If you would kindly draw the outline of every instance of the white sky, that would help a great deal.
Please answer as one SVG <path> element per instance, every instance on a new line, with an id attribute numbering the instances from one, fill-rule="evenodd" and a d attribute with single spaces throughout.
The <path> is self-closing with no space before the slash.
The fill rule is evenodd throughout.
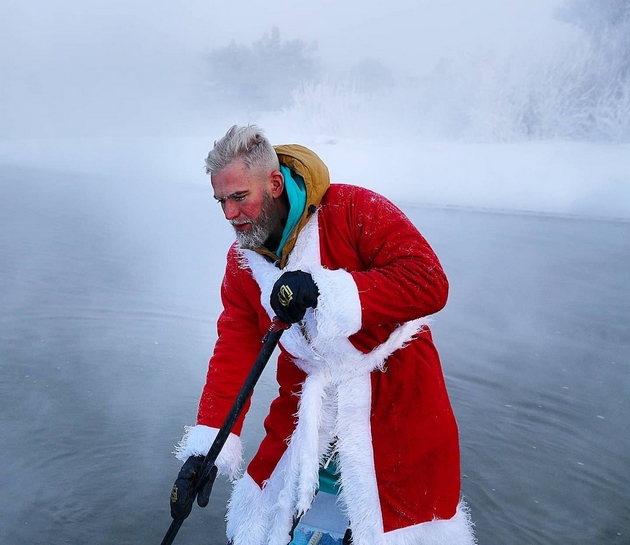
<path id="1" fill-rule="evenodd" d="M 486 0 L 396 1 L 369 0 L 355 1 L 321 0 L 221 1 L 181 0 L 177 2 L 137 0 L 30 1 L 4 0 L 1 26 L 4 57 L 12 50 L 27 55 L 32 52 L 45 58 L 85 54 L 85 49 L 103 53 L 126 51 L 134 56 L 172 49 L 178 52 L 193 52 L 228 43 L 232 39 L 249 44 L 273 26 L 280 27 L 283 37 L 317 41 L 321 54 L 358 59 L 368 55 L 397 60 L 404 65 L 421 65 L 446 53 L 467 50 L 473 47 L 503 47 L 544 34 L 554 10 L 561 0 Z"/>
<path id="2" fill-rule="evenodd" d="M 60 127 L 76 118 L 94 118 L 94 124 L 109 116 L 130 117 L 132 111 L 140 119 L 160 110 L 165 117 L 170 104 L 185 102 L 192 89 L 200 85 L 203 69 L 201 62 L 203 52 L 233 41 L 249 45 L 277 25 L 283 39 L 301 39 L 318 44 L 318 55 L 331 67 L 347 67 L 368 56 L 374 57 L 403 75 L 423 73 L 431 69 L 440 57 L 451 57 L 478 49 L 499 50 L 552 39 L 559 23 L 552 23 L 552 13 L 561 0 L 445 0 L 438 2 L 407 0 L 382 1 L 294 0 L 247 1 L 191 0 L 168 1 L 162 0 L 4 0 L 0 20 L 0 139 L 6 133 L 19 132 L 19 124 L 27 125 L 26 134 L 48 124 Z"/>

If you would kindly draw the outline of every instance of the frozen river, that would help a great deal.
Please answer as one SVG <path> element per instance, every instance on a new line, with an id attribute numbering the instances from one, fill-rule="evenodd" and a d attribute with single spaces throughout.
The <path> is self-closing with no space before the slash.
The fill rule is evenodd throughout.
<path id="1" fill-rule="evenodd" d="M 170 454 L 185 425 L 193 423 L 219 312 L 218 290 L 230 235 L 208 186 L 138 182 L 131 175 L 112 181 L 105 171 L 93 176 L 7 166 L 0 168 L 0 403 L 0 489 L 4 498 L 0 512 L 0 543 L 13 545 L 102 544 L 158 544 L 169 524 L 168 495 L 180 464 Z M 630 272 L 630 222 L 412 207 L 399 202 L 439 255 L 452 284 L 449 305 L 435 318 L 434 332 L 461 432 L 463 485 L 482 545 L 630 544 Z M 195 508 L 176 539 L 178 543 L 224 545 L 223 518 L 229 484 L 219 478 L 208 509 Z M 275 387 L 272 373 L 265 373 L 244 434 L 250 454 L 261 434 L 260 424 Z"/>

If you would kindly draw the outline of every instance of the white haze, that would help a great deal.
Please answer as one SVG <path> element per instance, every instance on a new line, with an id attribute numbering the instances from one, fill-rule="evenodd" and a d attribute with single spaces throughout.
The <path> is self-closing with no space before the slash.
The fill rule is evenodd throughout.
<path id="1" fill-rule="evenodd" d="M 313 0 L 294 2 L 232 2 L 192 0 L 174 3 L 137 0 L 126 2 L 39 1 L 5 3 L 0 21 L 0 68 L 2 75 L 0 122 L 1 136 L 75 136 L 129 133 L 144 134 L 186 132 L 194 121 L 215 113 L 199 94 L 204 82 L 203 53 L 234 41 L 248 45 L 276 26 L 285 40 L 301 39 L 318 45 L 317 53 L 330 69 L 342 69 L 369 56 L 377 59 L 404 77 L 430 72 L 441 58 L 457 58 L 474 49 L 504 51 L 517 45 L 529 47 L 535 42 L 547 42 L 558 29 L 551 24 L 552 1 L 508 2 L 489 0 L 472 4 L 463 1 L 433 2 L 340 2 Z"/>
<path id="2" fill-rule="evenodd" d="M 188 184 L 205 184 L 202 161 L 213 141 L 232 123 L 257 122 L 266 128 L 273 143 L 298 142 L 313 147 L 329 165 L 334 180 L 361 184 L 378 190 L 402 203 L 466 206 L 612 217 L 630 218 L 630 148 L 618 137 L 629 124 L 605 122 L 607 134 L 580 134 L 557 113 L 564 98 L 549 82 L 549 69 L 539 83 L 539 62 L 547 66 L 585 45 L 577 29 L 553 18 L 562 0 L 513 1 L 487 0 L 474 3 L 457 0 L 438 2 L 401 1 L 387 2 L 280 1 L 243 3 L 193 0 L 182 2 L 35 2 L 5 2 L 0 24 L 0 163 L 106 174 L 137 180 L 161 179 Z M 230 43 L 249 45 L 277 27 L 283 40 L 301 40 L 314 45 L 323 74 L 315 83 L 295 82 L 291 103 L 274 112 L 257 111 L 245 102 L 229 110 L 216 105 L 207 95 L 207 54 Z M 538 87 L 548 96 L 537 126 L 524 135 L 511 119 L 513 105 L 528 98 L 520 91 Z M 365 92 L 343 76 L 364 59 L 373 59 L 391 74 L 392 87 Z"/>

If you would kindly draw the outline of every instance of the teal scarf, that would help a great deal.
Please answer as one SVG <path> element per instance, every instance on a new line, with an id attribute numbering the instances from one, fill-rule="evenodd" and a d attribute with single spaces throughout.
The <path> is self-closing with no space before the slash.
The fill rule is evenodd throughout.
<path id="1" fill-rule="evenodd" d="M 290 208 L 286 223 L 281 240 L 276 251 L 276 255 L 281 256 L 283 248 L 290 234 L 294 230 L 303 214 L 306 204 L 307 197 L 305 184 L 303 178 L 299 175 L 291 171 L 288 167 L 281 165 L 280 170 L 284 177 L 285 189 L 287 193 Z"/>

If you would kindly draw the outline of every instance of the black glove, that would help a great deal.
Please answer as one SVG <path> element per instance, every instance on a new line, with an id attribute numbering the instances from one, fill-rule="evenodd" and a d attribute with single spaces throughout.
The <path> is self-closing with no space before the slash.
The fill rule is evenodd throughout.
<path id="1" fill-rule="evenodd" d="M 276 281 L 271 293 L 270 304 L 279 319 L 285 323 L 294 323 L 300 321 L 304 316 L 307 309 L 316 307 L 319 291 L 310 274 L 302 271 L 291 271 L 283 273 L 281 277 Z"/>
<path id="2" fill-rule="evenodd" d="M 193 502 L 195 497 L 195 489 L 201 473 L 201 469 L 205 456 L 190 456 L 183 465 L 173 486 L 171 494 L 171 515 L 173 519 L 184 519 L 188 517 L 192 509 Z M 197 496 L 197 502 L 200 507 L 204 507 L 208 505 L 210 495 L 217 471 L 217 467 L 213 466 L 209 474 L 209 477 Z"/>

